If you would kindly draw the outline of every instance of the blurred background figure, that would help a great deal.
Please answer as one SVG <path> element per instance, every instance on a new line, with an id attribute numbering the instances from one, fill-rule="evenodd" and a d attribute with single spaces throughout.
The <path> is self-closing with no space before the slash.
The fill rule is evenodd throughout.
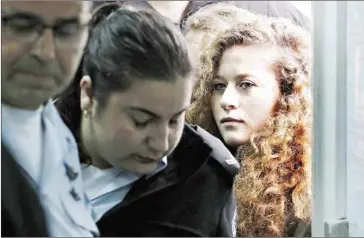
<path id="1" fill-rule="evenodd" d="M 301 3 L 297 1 L 217 1 L 157 1 L 116 1 L 107 1 L 110 2 L 129 2 L 135 7 L 147 9 L 147 8 L 156 10 L 161 14 L 169 19 L 176 24 L 180 24 L 182 29 L 184 29 L 184 23 L 187 19 L 201 8 L 207 5 L 222 2 L 237 6 L 237 7 L 251 11 L 256 13 L 274 17 L 284 17 L 292 20 L 297 24 L 308 30 L 311 30 L 311 20 L 309 16 L 309 12 L 305 6 L 303 0 Z M 100 6 L 104 1 L 94 2 Z M 305 9 L 302 12 L 298 7 Z"/>
<path id="2" fill-rule="evenodd" d="M 299 10 L 296 6 L 289 1 L 190 1 L 184 10 L 180 18 L 181 29 L 184 30 L 185 26 L 184 25 L 186 20 L 200 9 L 208 5 L 217 3 L 222 2 L 226 4 L 230 4 L 239 8 L 251 11 L 251 12 L 261 14 L 266 16 L 275 17 L 281 17 L 286 18 L 292 20 L 296 24 L 310 31 L 312 27 L 311 18 Z"/>
<path id="3" fill-rule="evenodd" d="M 77 148 L 74 138 L 68 129 L 63 123 L 51 99 L 64 90 L 70 83 L 75 73 L 82 55 L 88 36 L 88 29 L 87 24 L 90 18 L 92 3 L 84 1 L 77 2 L 65 1 L 3 1 L 2 6 L 2 43 L 1 47 L 2 55 L 1 67 L 2 99 L 2 171 L 1 175 L 2 185 L 1 189 L 2 203 L 2 236 L 9 236 L 91 236 L 99 234 L 97 228 L 91 215 L 91 211 L 84 193 Z"/>

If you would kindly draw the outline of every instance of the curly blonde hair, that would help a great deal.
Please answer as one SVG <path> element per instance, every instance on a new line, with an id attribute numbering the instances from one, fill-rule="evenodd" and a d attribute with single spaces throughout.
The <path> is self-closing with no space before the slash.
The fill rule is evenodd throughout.
<path id="1" fill-rule="evenodd" d="M 256 20 L 239 21 L 231 25 L 231 27 L 218 33 L 210 45 L 201 54 L 198 72 L 199 81 L 194 92 L 193 101 L 187 113 L 187 122 L 201 126 L 217 137 L 221 138 L 212 114 L 211 106 L 212 82 L 217 72 L 223 53 L 235 45 L 270 45 L 278 50 L 279 54 L 274 65 L 281 95 L 276 104 L 272 114 L 264 127 L 252 134 L 249 142 L 236 148 L 236 156 L 241 162 L 242 166 L 235 180 L 234 189 L 237 202 L 237 232 L 239 236 L 289 236 L 293 235 L 291 231 L 300 220 L 308 224 L 311 222 L 311 115 L 310 64 L 311 53 L 309 33 L 294 24 L 289 20 L 281 18 L 272 18 L 264 16 L 257 16 Z M 245 10 L 239 9 L 243 13 Z"/>

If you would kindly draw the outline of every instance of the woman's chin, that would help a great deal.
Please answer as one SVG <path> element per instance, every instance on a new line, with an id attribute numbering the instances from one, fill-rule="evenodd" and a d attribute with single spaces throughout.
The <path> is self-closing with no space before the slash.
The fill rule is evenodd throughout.
<path id="1" fill-rule="evenodd" d="M 157 163 L 144 164 L 136 163 L 137 162 L 130 164 L 125 164 L 121 167 L 124 169 L 134 173 L 143 175 L 145 174 L 149 174 L 155 171 L 157 167 Z"/>
<path id="2" fill-rule="evenodd" d="M 244 144 L 248 141 L 249 141 L 249 137 L 245 137 L 239 136 L 241 137 L 233 136 L 226 135 L 223 137 L 225 144 L 226 144 L 230 147 L 234 148 Z"/>

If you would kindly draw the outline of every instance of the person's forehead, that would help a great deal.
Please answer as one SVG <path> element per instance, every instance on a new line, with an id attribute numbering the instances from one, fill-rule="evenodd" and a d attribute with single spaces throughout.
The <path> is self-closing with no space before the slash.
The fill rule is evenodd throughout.
<path id="1" fill-rule="evenodd" d="M 26 13 L 35 15 L 45 20 L 51 20 L 59 18 L 67 18 L 82 17 L 82 15 L 91 13 L 91 7 L 92 3 L 87 1 L 4 1 L 2 5 L 2 10 L 9 14 L 16 12 Z"/>
<path id="2" fill-rule="evenodd" d="M 154 113 L 155 114 L 168 117 L 174 114 L 190 104 L 190 92 L 192 92 L 192 80 L 186 79 L 177 79 L 171 82 L 167 82 L 159 80 L 138 79 L 133 83 L 129 89 L 123 92 L 112 94 L 112 100 L 113 106 L 118 106 L 123 108 L 136 107 L 143 108 Z"/>
<path id="3" fill-rule="evenodd" d="M 235 59 L 240 58 L 244 59 L 249 58 L 248 62 L 249 61 L 254 60 L 258 61 L 271 62 L 275 61 L 279 53 L 278 49 L 275 45 L 271 44 L 237 44 L 225 50 L 223 54 L 223 58 L 231 58 L 233 62 Z"/>
<path id="4" fill-rule="evenodd" d="M 265 80 L 267 73 L 270 74 L 274 71 L 273 65 L 277 58 L 278 52 L 275 46 L 271 45 L 236 45 L 226 50 L 223 54 L 217 74 L 219 77 L 232 79 L 237 77 L 235 75 L 251 75 L 256 76 L 256 79 L 261 82 L 266 82 L 270 83 L 270 81 Z"/>

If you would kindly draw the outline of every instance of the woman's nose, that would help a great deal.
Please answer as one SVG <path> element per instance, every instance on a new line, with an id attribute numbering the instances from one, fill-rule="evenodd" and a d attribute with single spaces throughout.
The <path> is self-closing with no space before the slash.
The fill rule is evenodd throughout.
<path id="1" fill-rule="evenodd" d="M 220 103 L 221 107 L 225 110 L 230 110 L 237 109 L 240 105 L 240 96 L 238 92 L 236 90 L 234 86 L 235 85 L 229 85 L 225 90 Z"/>
<path id="2" fill-rule="evenodd" d="M 154 130 L 153 135 L 150 136 L 149 141 L 149 145 L 150 149 L 152 149 L 155 154 L 162 155 L 163 155 L 168 151 L 169 147 L 169 130 L 168 126 L 164 127 L 158 127 L 158 130 Z"/>

